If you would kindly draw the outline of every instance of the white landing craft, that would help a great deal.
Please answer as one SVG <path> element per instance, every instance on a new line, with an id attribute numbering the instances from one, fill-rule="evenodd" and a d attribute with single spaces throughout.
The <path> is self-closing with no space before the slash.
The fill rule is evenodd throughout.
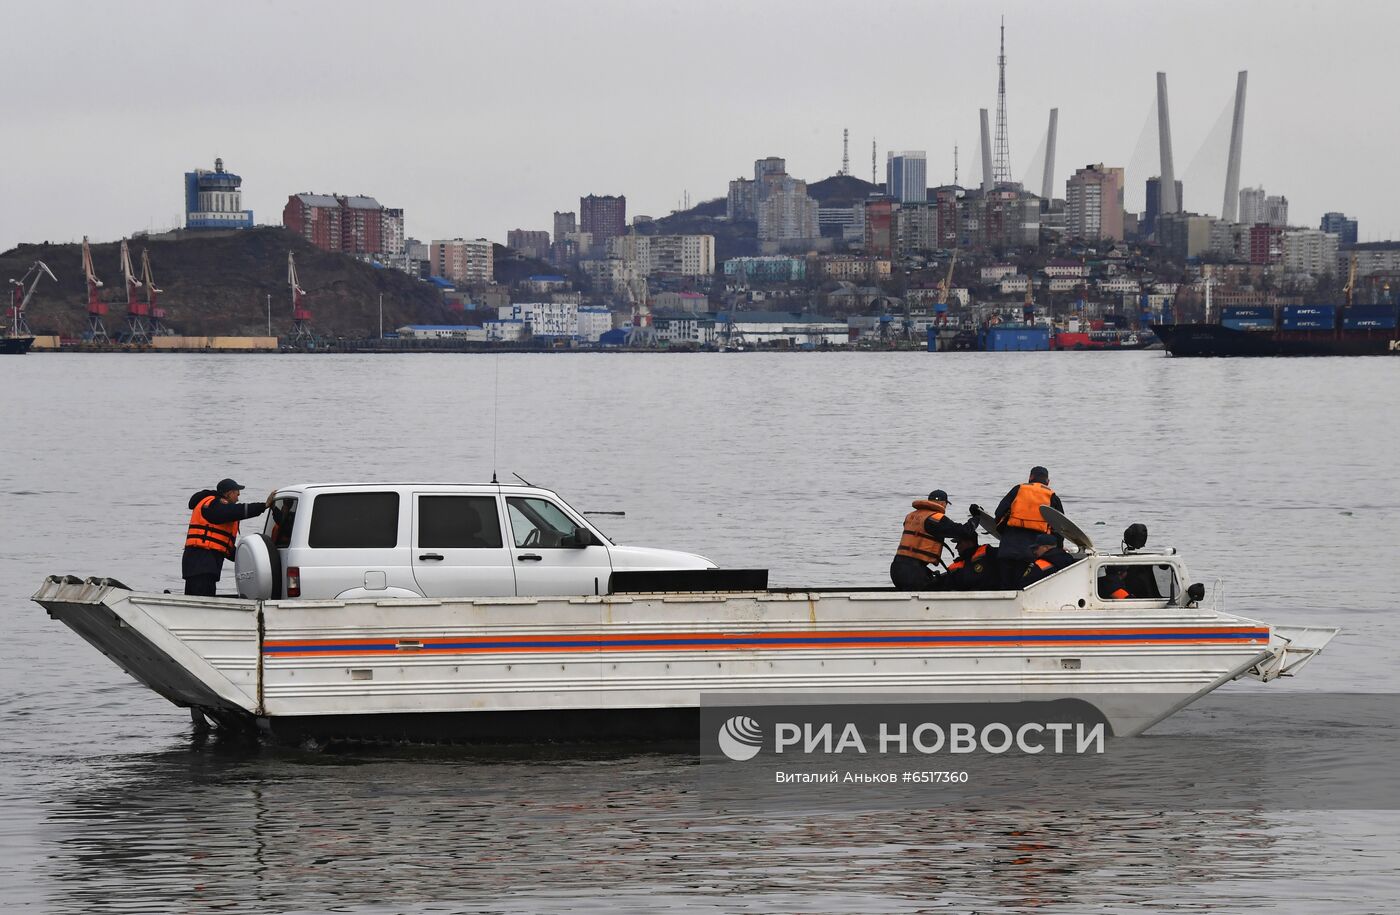
<path id="1" fill-rule="evenodd" d="M 1337 629 L 1277 626 L 1207 608 L 1176 551 L 1102 553 L 1062 515 L 1047 519 L 1079 549 L 1079 561 L 1020 591 L 901 592 L 886 588 L 768 589 L 765 571 L 723 570 L 693 554 L 616 545 L 549 489 L 493 483 L 302 485 L 281 489 L 262 533 L 244 533 L 236 557 L 237 599 L 136 592 L 114 579 L 50 576 L 32 598 L 139 681 L 196 717 L 232 729 L 256 729 L 281 742 L 348 739 L 433 741 L 696 738 L 702 696 L 843 696 L 855 702 L 914 696 L 929 703 L 1087 702 L 1117 736 L 1134 736 L 1213 689 L 1243 676 L 1265 681 L 1294 674 L 1330 641 Z M 1141 598 L 1108 600 L 1100 584 L 1122 566 Z"/>

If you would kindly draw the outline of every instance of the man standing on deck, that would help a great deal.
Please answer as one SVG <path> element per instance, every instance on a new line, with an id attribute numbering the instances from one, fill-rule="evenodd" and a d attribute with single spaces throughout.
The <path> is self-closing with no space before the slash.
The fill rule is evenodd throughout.
<path id="1" fill-rule="evenodd" d="M 219 482 L 214 490 L 200 490 L 188 500 L 191 512 L 182 560 L 182 576 L 185 580 L 185 595 L 215 597 L 224 559 L 233 559 L 240 521 L 258 516 L 272 505 L 275 493 L 270 493 L 263 504 L 238 504 L 243 486 L 229 477 Z"/>
<path id="2" fill-rule="evenodd" d="M 926 500 L 916 500 L 912 503 L 914 510 L 907 515 L 904 521 L 902 537 L 890 569 L 892 582 L 898 590 L 932 590 L 936 584 L 936 578 L 928 564 L 939 562 L 945 539 L 955 538 L 975 529 L 970 521 L 963 525 L 945 518 L 948 496 L 942 489 L 932 491 Z"/>
<path id="3" fill-rule="evenodd" d="M 1013 487 L 1000 502 L 995 512 L 999 542 L 998 558 L 1001 574 L 1001 587 L 1008 590 L 1016 590 L 1022 586 L 1022 576 L 1032 559 L 1032 547 L 1038 535 L 1052 533 L 1040 513 L 1040 506 L 1047 505 L 1063 513 L 1063 507 L 1059 498 L 1049 486 L 1048 470 L 1042 466 L 1036 466 L 1031 469 L 1027 482 Z"/>

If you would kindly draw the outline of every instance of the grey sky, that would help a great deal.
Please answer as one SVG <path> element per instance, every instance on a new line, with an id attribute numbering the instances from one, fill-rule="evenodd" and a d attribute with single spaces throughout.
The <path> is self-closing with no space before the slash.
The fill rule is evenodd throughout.
<path id="1" fill-rule="evenodd" d="M 182 173 L 219 157 L 244 179 L 244 203 L 261 223 L 277 223 L 289 192 L 362 193 L 406 210 L 407 233 L 421 239 L 484 236 L 503 242 L 508 228 L 550 229 L 553 210 L 575 210 L 582 194 L 627 194 L 629 214 L 665 215 L 688 189 L 694 202 L 718 196 L 762 155 L 783 155 L 794 175 L 817 181 L 840 168 L 842 127 L 850 127 L 852 173 L 869 178 L 871 137 L 878 139 L 881 181 L 886 149 L 927 149 L 931 185 L 952 180 L 952 144 L 960 144 L 962 183 L 976 184 L 977 109 L 995 109 L 998 8 L 979 3 L 828 2 L 194 3 L 129 0 L 121 3 L 0 1 L 6 41 L 0 60 L 6 139 L 0 146 L 0 251 L 21 241 L 102 239 L 175 225 L 182 219 Z M 1241 183 L 1290 197 L 1290 222 L 1315 226 L 1324 210 L 1341 210 L 1359 219 L 1362 240 L 1400 237 L 1400 189 L 1393 171 L 1399 141 L 1394 48 L 1400 4 L 1272 2 L 1006 3 L 1011 171 L 1024 176 L 1043 137 L 1049 107 L 1060 107 L 1057 191 L 1074 168 L 1089 162 L 1128 166 L 1138 148 L 1159 69 L 1168 72 L 1177 175 L 1185 173 L 1230 98 L 1238 69 L 1251 71 Z M 1219 192 L 1187 184 L 1189 208 L 1219 214 Z M 1129 176 L 1129 205 L 1140 199 L 1141 173 Z"/>

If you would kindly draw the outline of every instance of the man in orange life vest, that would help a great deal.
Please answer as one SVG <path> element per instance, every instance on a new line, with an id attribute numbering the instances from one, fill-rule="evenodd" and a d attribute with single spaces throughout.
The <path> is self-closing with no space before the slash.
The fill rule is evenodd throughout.
<path id="1" fill-rule="evenodd" d="M 996 559 L 997 547 L 989 545 L 979 545 L 975 529 L 959 536 L 956 543 L 959 558 L 948 566 L 948 572 L 939 584 L 942 590 L 963 591 L 997 590 L 999 577 Z"/>
<path id="2" fill-rule="evenodd" d="M 1025 568 L 1019 587 L 1026 587 L 1077 561 L 1076 557 L 1064 550 L 1056 536 L 1047 533 L 1037 535 L 1032 546 L 1032 562 Z"/>
<path id="3" fill-rule="evenodd" d="M 1049 486 L 1048 470 L 1041 465 L 1031 469 L 1027 482 L 1013 487 L 1000 502 L 995 512 L 999 542 L 998 555 L 1002 588 L 1012 590 L 1020 588 L 1022 576 L 1033 557 L 1031 550 L 1037 535 L 1050 533 L 1050 528 L 1040 515 L 1040 506 L 1047 505 L 1063 513 L 1063 507 L 1059 498 Z"/>
<path id="4" fill-rule="evenodd" d="M 219 482 L 214 490 L 200 490 L 188 500 L 191 513 L 182 560 L 182 576 L 185 580 L 185 594 L 197 596 L 215 596 L 224 560 L 233 558 L 240 521 L 258 516 L 271 506 L 275 493 L 269 495 L 264 503 L 238 504 L 243 486 L 228 477 Z"/>
<path id="5" fill-rule="evenodd" d="M 945 518 L 948 496 L 943 490 L 933 490 L 926 500 L 916 500 L 912 503 L 914 510 L 907 515 L 904 521 L 902 537 L 890 570 L 892 582 L 898 590 L 932 590 L 936 584 L 936 578 L 928 564 L 939 561 L 945 540 L 958 537 L 973 529 L 973 522 L 960 524 Z"/>

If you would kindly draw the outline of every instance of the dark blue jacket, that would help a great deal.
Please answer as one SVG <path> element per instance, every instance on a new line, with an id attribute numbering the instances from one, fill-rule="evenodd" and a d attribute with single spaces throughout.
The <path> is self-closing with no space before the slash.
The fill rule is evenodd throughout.
<path id="1" fill-rule="evenodd" d="M 218 577 L 221 573 L 225 557 L 222 552 L 193 547 L 185 547 L 182 558 L 182 578 L 189 578 L 194 576 L 212 574 Z M 242 521 L 261 515 L 267 508 L 264 502 L 248 503 L 226 503 L 216 498 L 204 511 L 204 517 L 213 523 L 219 524 L 235 521 Z M 191 496 L 188 507 L 192 511 L 205 497 L 218 495 L 214 490 L 202 490 Z"/>

